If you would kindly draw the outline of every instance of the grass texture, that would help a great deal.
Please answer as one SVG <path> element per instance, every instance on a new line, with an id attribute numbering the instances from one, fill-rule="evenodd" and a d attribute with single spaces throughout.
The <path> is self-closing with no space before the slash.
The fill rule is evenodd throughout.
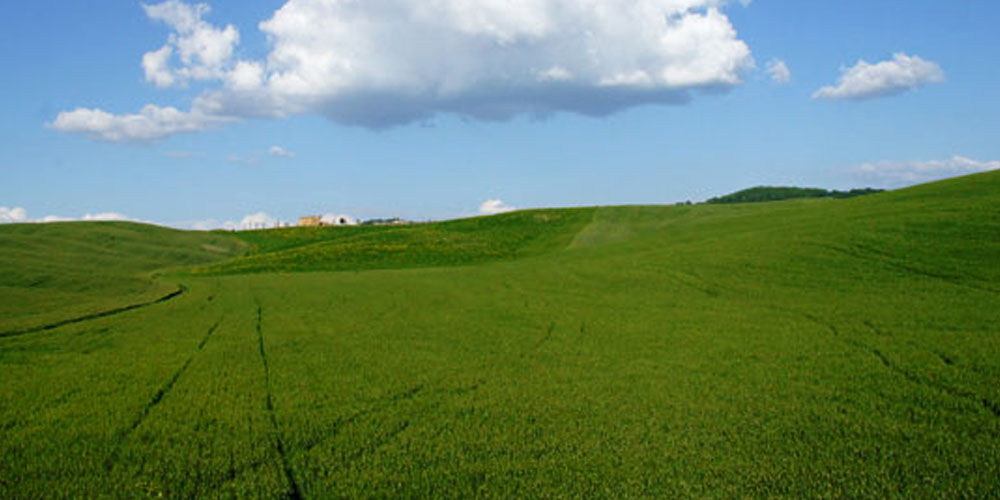
<path id="1" fill-rule="evenodd" d="M 288 229 L 242 233 L 185 233 L 127 224 L 0 226 L 4 294 L 17 300 L 0 314 L 0 332 L 77 319 L 51 328 L 0 336 L 0 498 L 997 498 L 1000 487 L 1000 173 L 988 173 L 857 198 L 801 200 L 759 204 L 611 207 L 538 211 L 403 227 Z M 113 313 L 86 318 L 99 305 Z"/>

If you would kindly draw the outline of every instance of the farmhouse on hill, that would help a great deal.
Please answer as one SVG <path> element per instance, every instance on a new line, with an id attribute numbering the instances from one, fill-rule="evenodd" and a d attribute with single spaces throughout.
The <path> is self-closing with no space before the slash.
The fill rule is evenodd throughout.
<path id="1" fill-rule="evenodd" d="M 298 226 L 303 227 L 321 226 L 321 220 L 319 216 L 304 216 L 299 218 L 298 222 Z"/>
<path id="2" fill-rule="evenodd" d="M 298 226 L 303 227 L 316 227 L 337 226 L 356 225 L 357 221 L 351 217 L 344 215 L 328 215 L 313 215 L 300 217 L 298 221 Z"/>

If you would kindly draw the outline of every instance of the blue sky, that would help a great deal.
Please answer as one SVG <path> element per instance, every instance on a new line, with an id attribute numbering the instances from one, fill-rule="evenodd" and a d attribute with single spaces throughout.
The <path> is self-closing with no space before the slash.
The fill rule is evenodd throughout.
<path id="1" fill-rule="evenodd" d="M 506 208 L 653 203 L 698 200 L 755 185 L 890 188 L 957 174 L 1000 168 L 1000 64 L 1000 2 L 884 1 L 837 0 L 724 2 L 717 0 L 593 0 L 590 11 L 564 0 L 521 2 L 443 0 L 435 3 L 407 0 L 385 0 L 351 8 L 338 1 L 183 2 L 39 1 L 7 4 L 0 19 L 0 56 L 5 63 L 0 126 L 0 221 L 35 221 L 46 216 L 135 219 L 184 227 L 232 226 L 251 213 L 287 221 L 310 213 L 334 213 L 366 218 L 444 219 Z M 146 105 L 175 108 L 176 116 L 138 121 Z M 769 69 L 780 60 L 788 70 L 788 81 L 776 81 Z M 162 50 L 163 64 L 143 63 L 145 55 Z"/>

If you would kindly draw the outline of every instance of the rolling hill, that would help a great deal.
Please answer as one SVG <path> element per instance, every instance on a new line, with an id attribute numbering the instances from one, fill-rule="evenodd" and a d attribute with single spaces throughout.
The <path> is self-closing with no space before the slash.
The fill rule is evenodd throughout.
<path id="1" fill-rule="evenodd" d="M 178 290 L 177 284 L 154 279 L 157 272 L 174 267 L 203 264 L 240 255 L 249 248 L 244 242 L 222 235 L 179 231 L 151 225 L 122 222 L 94 222 L 89 223 L 10 224 L 0 226 L 0 290 L 4 300 L 0 302 L 0 332 L 37 328 L 74 318 L 154 300 Z"/>
<path id="2" fill-rule="evenodd" d="M 123 223 L 0 227 L 4 297 L 13 297 L 0 316 L 0 384 L 0 496 L 7 498 L 381 498 L 392 497 L 481 498 L 988 498 L 1000 496 L 1000 226 L 1000 171 L 850 199 L 803 199 L 761 204 L 604 207 L 533 211 L 407 227 L 305 228 L 239 233 L 186 233 Z"/>

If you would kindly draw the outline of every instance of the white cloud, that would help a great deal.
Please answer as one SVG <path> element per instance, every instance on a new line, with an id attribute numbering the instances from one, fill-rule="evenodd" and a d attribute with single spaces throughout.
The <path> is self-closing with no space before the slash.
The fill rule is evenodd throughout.
<path id="1" fill-rule="evenodd" d="M 169 60 L 173 54 L 173 49 L 169 46 L 165 46 L 158 50 L 149 52 L 144 55 L 142 59 L 142 66 L 144 70 L 146 79 L 158 87 L 164 88 L 174 85 L 176 79 L 169 67 Z"/>
<path id="2" fill-rule="evenodd" d="M 543 115 L 559 111 L 599 116 L 642 104 L 684 104 L 696 90 L 725 90 L 741 84 L 744 73 L 755 66 L 751 52 L 722 10 L 729 0 L 387 0 L 376 2 L 347 2 L 339 0 L 289 0 L 259 27 L 269 40 L 270 51 L 264 60 L 239 60 L 235 55 L 240 33 L 232 26 L 216 27 L 203 20 L 209 7 L 172 0 L 145 8 L 148 16 L 173 28 L 166 45 L 143 56 L 147 80 L 162 88 L 195 80 L 218 80 L 219 86 L 202 94 L 189 112 L 182 112 L 167 126 L 136 115 L 111 115 L 99 110 L 76 110 L 77 116 L 60 116 L 54 124 L 58 130 L 84 133 L 101 140 L 139 140 L 204 129 L 227 120 L 256 117 L 284 117 L 300 113 L 321 114 L 338 123 L 376 128 L 421 121 L 441 112 L 488 120 L 504 120 L 520 114 Z M 126 119 L 147 123 L 141 134 L 114 123 Z"/>
<path id="3" fill-rule="evenodd" d="M 0 206 L 0 223 L 41 223 L 58 222 L 81 221 L 120 221 L 145 222 L 116 212 L 87 213 L 79 218 L 70 218 L 53 215 L 48 215 L 38 219 L 33 219 L 28 217 L 26 209 L 19 207 L 9 208 Z"/>
<path id="4" fill-rule="evenodd" d="M 180 229 L 187 229 L 199 231 L 207 231 L 219 229 L 223 229 L 223 223 L 213 219 L 210 220 L 181 222 L 173 224 L 172 227 Z"/>
<path id="5" fill-rule="evenodd" d="M 573 79 L 573 75 L 569 70 L 557 65 L 538 73 L 539 80 L 544 81 L 569 81 Z"/>
<path id="6" fill-rule="evenodd" d="M 484 202 L 480 205 L 479 210 L 480 214 L 491 215 L 517 210 L 515 207 L 505 204 L 502 200 L 496 199 L 492 199 Z"/>
<path id="7" fill-rule="evenodd" d="M 263 83 L 265 75 L 265 70 L 263 65 L 257 62 L 238 61 L 232 70 L 225 74 L 225 81 L 229 88 L 238 91 L 248 91 L 260 87 Z"/>
<path id="8" fill-rule="evenodd" d="M 865 163 L 851 170 L 855 175 L 883 183 L 890 186 L 899 186 L 915 184 L 950 177 L 1000 169 L 1000 161 L 981 161 L 961 156 L 955 156 L 949 159 L 941 160 L 900 162 L 888 161 Z"/>
<path id="9" fill-rule="evenodd" d="M 295 153 L 283 147 L 279 146 L 272 146 L 269 150 L 268 154 L 273 157 L 288 158 L 295 158 Z"/>
<path id="10" fill-rule="evenodd" d="M 774 83 L 781 85 L 788 84 L 791 80 L 791 72 L 784 60 L 776 59 L 772 59 L 767 65 L 766 70 Z"/>
<path id="11" fill-rule="evenodd" d="M 42 223 L 59 222 L 69 222 L 74 221 L 77 219 L 70 218 L 54 215 L 48 215 L 37 221 Z"/>
<path id="12" fill-rule="evenodd" d="M 175 0 L 169 0 L 163 3 L 152 5 L 142 5 L 149 18 L 163 22 L 172 29 L 167 44 L 157 50 L 145 54 L 142 63 L 147 80 L 159 87 L 166 87 L 192 80 L 218 79 L 224 77 L 232 64 L 234 50 L 240 39 L 238 30 L 231 25 L 218 29 L 201 19 L 211 11 L 207 4 L 200 3 L 191 5 Z M 170 63 L 175 54 L 180 63 L 179 67 L 171 68 Z"/>
<path id="13" fill-rule="evenodd" d="M 73 111 L 61 112 L 50 125 L 53 129 L 65 132 L 82 133 L 91 138 L 111 142 L 130 142 L 154 140 L 178 133 L 202 131 L 230 121 L 230 119 L 208 113 L 198 109 L 185 112 L 172 107 L 160 107 L 153 105 L 147 105 L 137 114 L 115 115 L 99 109 L 90 109 L 80 108 Z"/>
<path id="14" fill-rule="evenodd" d="M 80 220 L 85 221 L 132 221 L 139 222 L 137 220 L 116 212 L 104 212 L 93 214 L 88 213 L 81 217 Z"/>
<path id="15" fill-rule="evenodd" d="M 0 206 L 0 223 L 16 223 L 27 222 L 27 213 L 25 209 L 21 207 L 13 207 L 11 208 Z"/>
<path id="16" fill-rule="evenodd" d="M 282 221 L 263 212 L 250 214 L 237 221 L 223 221 L 212 219 L 190 222 L 181 222 L 173 224 L 173 226 L 182 229 L 188 229 L 202 231 L 206 231 L 222 229 L 227 230 L 242 230 L 265 229 L 288 226 L 290 223 Z"/>
<path id="17" fill-rule="evenodd" d="M 930 83 L 939 83 L 945 81 L 945 73 L 939 65 L 916 56 L 911 56 L 901 53 L 896 53 L 892 60 L 872 64 L 861 59 L 855 66 L 845 69 L 836 86 L 825 86 L 813 94 L 814 99 L 830 99 L 861 100 L 896 95 Z"/>
<path id="18" fill-rule="evenodd" d="M 233 153 L 235 154 L 230 154 L 226 157 L 226 161 L 233 164 L 239 164 L 244 165 L 255 166 L 259 165 L 260 161 L 260 155 L 254 155 L 244 156 Z"/>
<path id="19" fill-rule="evenodd" d="M 238 222 L 226 222 L 221 225 L 222 228 L 236 230 L 259 229 L 273 228 L 279 224 L 279 220 L 263 212 L 258 212 L 244 217 Z"/>

